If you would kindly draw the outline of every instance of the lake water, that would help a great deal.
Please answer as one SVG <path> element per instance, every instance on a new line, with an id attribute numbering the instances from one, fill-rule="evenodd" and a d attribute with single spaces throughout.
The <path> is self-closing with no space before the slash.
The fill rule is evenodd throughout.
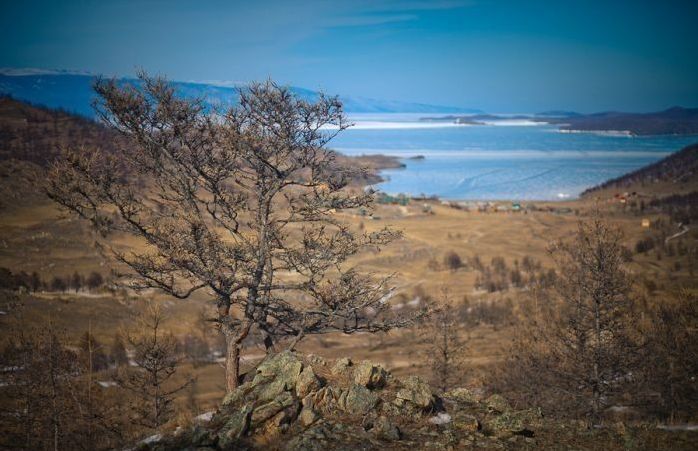
<path id="1" fill-rule="evenodd" d="M 560 133 L 554 125 L 534 125 L 526 121 L 505 121 L 482 126 L 419 122 L 419 115 L 358 115 L 350 117 L 355 126 L 343 132 L 331 142 L 331 147 L 347 155 L 382 154 L 401 157 L 406 165 L 404 169 L 384 170 L 381 175 L 388 180 L 376 187 L 391 194 L 436 195 L 445 199 L 475 199 L 556 200 L 576 197 L 587 188 L 654 162 L 698 140 L 696 136 L 637 137 L 615 136 L 587 133 Z M 417 155 L 425 156 L 421 161 L 408 158 Z"/>

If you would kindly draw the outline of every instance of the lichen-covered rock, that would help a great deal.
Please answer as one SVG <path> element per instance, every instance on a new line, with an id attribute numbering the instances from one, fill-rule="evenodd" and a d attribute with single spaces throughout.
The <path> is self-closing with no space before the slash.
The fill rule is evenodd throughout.
<path id="1" fill-rule="evenodd" d="M 273 400 L 285 393 L 286 393 L 289 388 L 287 385 L 287 381 L 280 379 L 272 379 L 269 383 L 261 384 L 255 387 L 255 389 L 251 393 L 258 402 L 264 402 Z"/>
<path id="2" fill-rule="evenodd" d="M 371 362 L 363 361 L 355 367 L 353 374 L 355 383 L 370 389 L 375 389 L 384 387 L 386 383 L 387 373 L 382 367 Z"/>
<path id="3" fill-rule="evenodd" d="M 352 365 L 352 361 L 348 358 L 344 357 L 346 358 L 341 358 L 336 361 L 334 366 L 332 367 L 331 372 L 334 375 L 338 375 L 345 374 L 350 366 Z"/>
<path id="4" fill-rule="evenodd" d="M 298 417 L 298 421 L 302 424 L 301 425 L 306 427 L 312 424 L 320 418 L 319 414 L 311 407 L 307 406 L 304 406 L 301 411 Z"/>
<path id="5" fill-rule="evenodd" d="M 480 423 L 476 417 L 472 415 L 464 413 L 458 412 L 452 418 L 452 428 L 463 432 L 470 433 L 478 431 L 481 427 Z"/>
<path id="6" fill-rule="evenodd" d="M 310 393 L 319 389 L 323 386 L 323 382 L 316 375 L 314 371 L 311 366 L 308 366 L 303 369 L 298 378 L 296 385 L 296 392 L 298 397 L 304 397 Z"/>
<path id="7" fill-rule="evenodd" d="M 505 445 L 509 448 L 525 448 L 528 442 L 522 435 L 532 434 L 532 427 L 540 416 L 534 411 L 512 411 L 502 397 L 492 397 L 486 402 L 473 402 L 469 391 L 465 389 L 452 390 L 441 400 L 433 394 L 427 382 L 418 377 L 392 378 L 380 366 L 367 362 L 352 365 L 349 359 L 341 359 L 334 366 L 336 377 L 328 374 L 329 365 L 313 366 L 311 360 L 290 352 L 284 352 L 261 363 L 254 373 L 253 378 L 226 396 L 224 403 L 209 422 L 164 437 L 160 442 L 144 445 L 148 451 L 171 451 L 185 449 L 239 450 L 259 448 L 301 450 L 342 450 L 425 449 L 498 448 Z M 509 441 L 511 437 L 517 437 L 516 442 Z"/>
<path id="8" fill-rule="evenodd" d="M 257 385 L 266 381 L 273 379 L 275 383 L 282 383 L 285 389 L 290 389 L 295 387 L 302 370 L 303 366 L 302 362 L 290 351 L 284 351 L 265 360 L 257 367 L 255 377 L 252 382 L 253 385 Z"/>
<path id="9" fill-rule="evenodd" d="M 239 404 L 244 401 L 246 397 L 254 388 L 251 382 L 240 385 L 239 387 L 225 395 L 225 396 L 222 402 L 222 406 L 234 405 Z"/>
<path id="10" fill-rule="evenodd" d="M 433 407 L 434 397 L 429 386 L 424 380 L 417 376 L 410 376 L 401 381 L 403 386 L 397 393 L 394 404 L 400 407 L 407 405 L 411 405 L 423 410 L 427 410 Z"/>
<path id="11" fill-rule="evenodd" d="M 379 400 L 376 394 L 375 394 L 368 389 L 362 386 L 353 384 L 346 393 L 344 400 L 340 401 L 340 405 L 343 406 L 344 410 L 351 414 L 363 415 L 374 409 Z"/>
<path id="12" fill-rule="evenodd" d="M 294 406 L 297 402 L 290 392 L 284 392 L 276 398 L 268 402 L 255 407 L 252 413 L 250 421 L 252 427 L 257 427 L 267 420 L 273 417 L 286 408 Z"/>
<path id="13" fill-rule="evenodd" d="M 503 396 L 498 394 L 494 394 L 487 398 L 484 402 L 488 409 L 492 410 L 496 412 L 505 412 L 511 409 L 508 401 Z"/>
<path id="14" fill-rule="evenodd" d="M 242 408 L 232 413 L 227 421 L 218 433 L 218 444 L 224 449 L 228 448 L 233 443 L 244 435 L 247 431 L 249 427 L 252 410 L 252 406 L 247 405 Z"/>
<path id="15" fill-rule="evenodd" d="M 444 398 L 463 403 L 476 403 L 480 401 L 481 397 L 477 395 L 470 390 L 466 388 L 456 388 L 451 390 L 450 390 L 443 395 Z"/>
<path id="16" fill-rule="evenodd" d="M 189 440 L 192 445 L 200 448 L 204 446 L 211 446 L 215 445 L 216 440 L 212 437 L 210 432 L 206 429 L 197 424 L 191 430 L 189 436 Z"/>
<path id="17" fill-rule="evenodd" d="M 394 441 L 400 440 L 401 434 L 399 428 L 392 423 L 386 416 L 381 416 L 376 419 L 373 425 L 372 432 L 379 438 Z"/>
<path id="18" fill-rule="evenodd" d="M 346 391 L 339 388 L 326 386 L 307 396 L 311 397 L 313 406 L 318 410 L 329 412 L 336 409 L 339 400 L 342 396 L 346 396 Z"/>
<path id="19" fill-rule="evenodd" d="M 540 412 L 534 410 L 529 409 L 518 411 L 508 411 L 496 416 L 487 422 L 487 427 L 498 437 L 504 437 L 516 434 L 532 436 L 534 427 L 537 426 L 541 418 Z"/>
<path id="20" fill-rule="evenodd" d="M 313 354 L 309 354 L 307 355 L 306 356 L 306 360 L 309 364 L 313 365 L 322 366 L 326 366 L 327 364 L 326 360 L 320 356 Z"/>

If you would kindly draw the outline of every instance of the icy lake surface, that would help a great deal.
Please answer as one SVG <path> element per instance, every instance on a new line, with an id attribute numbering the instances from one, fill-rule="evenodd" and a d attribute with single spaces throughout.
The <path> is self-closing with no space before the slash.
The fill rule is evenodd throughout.
<path id="1" fill-rule="evenodd" d="M 402 157 L 407 168 L 382 171 L 382 175 L 388 180 L 377 187 L 391 194 L 434 195 L 447 199 L 469 199 L 556 200 L 576 197 L 585 189 L 658 160 L 698 140 L 696 136 L 633 137 L 588 133 L 560 133 L 555 125 L 540 125 L 524 120 L 493 121 L 485 125 L 457 125 L 451 122 L 436 123 L 419 121 L 421 115 L 401 114 L 385 115 L 357 115 L 350 118 L 355 126 L 343 132 L 330 143 L 330 147 L 348 155 L 381 154 Z M 425 159 L 409 159 L 420 154 Z"/>

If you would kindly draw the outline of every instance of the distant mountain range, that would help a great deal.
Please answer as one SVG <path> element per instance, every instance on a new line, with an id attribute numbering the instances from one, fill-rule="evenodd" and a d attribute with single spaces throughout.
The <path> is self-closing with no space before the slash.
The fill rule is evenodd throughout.
<path id="1" fill-rule="evenodd" d="M 96 76 L 92 74 L 60 71 L 46 71 L 34 69 L 0 69 L 0 94 L 9 95 L 17 99 L 52 108 L 58 108 L 92 118 L 94 114 L 91 104 L 94 94 L 92 86 Z M 417 103 L 383 100 L 351 96 L 339 96 L 347 113 L 453 113 L 469 114 L 481 113 L 481 110 Z M 238 90 L 241 85 L 225 83 L 190 82 L 172 81 L 179 94 L 185 97 L 203 97 L 210 105 L 225 106 L 234 105 L 238 100 Z M 318 98 L 318 92 L 303 88 L 291 87 L 292 91 L 301 98 L 312 101 Z M 130 78 L 119 79 L 126 83 L 138 83 L 138 80 Z"/>
<path id="2" fill-rule="evenodd" d="M 547 122 L 558 123 L 561 130 L 572 131 L 611 131 L 626 132 L 632 135 L 685 135 L 698 134 L 698 108 L 685 108 L 677 106 L 659 112 L 643 113 L 605 112 L 586 115 L 571 116 L 554 119 L 549 118 L 543 119 Z"/>
<path id="3" fill-rule="evenodd" d="M 481 114 L 453 115 L 421 118 L 422 121 L 447 121 L 461 124 L 480 125 L 485 125 L 490 122 L 510 120 L 526 120 L 536 122 L 554 124 L 559 126 L 560 131 L 572 133 L 579 132 L 600 132 L 630 136 L 657 135 L 698 135 L 698 108 L 686 108 L 677 106 L 659 112 L 639 113 L 616 112 L 614 111 L 589 114 L 583 114 L 570 111 L 550 111 L 529 115 L 503 115 Z"/>

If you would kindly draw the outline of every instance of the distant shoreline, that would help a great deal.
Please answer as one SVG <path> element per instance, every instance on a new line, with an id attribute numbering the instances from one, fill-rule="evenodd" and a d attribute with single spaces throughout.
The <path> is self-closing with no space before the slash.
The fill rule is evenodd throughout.
<path id="1" fill-rule="evenodd" d="M 689 136 L 698 135 L 698 108 L 673 107 L 663 111 L 647 113 L 606 112 L 590 114 L 582 114 L 571 112 L 554 112 L 526 115 L 496 115 L 491 114 L 469 115 L 451 115 L 439 117 L 424 117 L 419 119 L 426 122 L 450 121 L 460 124 L 483 125 L 493 125 L 497 122 L 502 122 L 516 120 L 526 120 L 543 124 L 549 124 L 558 126 L 559 131 L 565 133 L 607 133 L 611 136 Z"/>

